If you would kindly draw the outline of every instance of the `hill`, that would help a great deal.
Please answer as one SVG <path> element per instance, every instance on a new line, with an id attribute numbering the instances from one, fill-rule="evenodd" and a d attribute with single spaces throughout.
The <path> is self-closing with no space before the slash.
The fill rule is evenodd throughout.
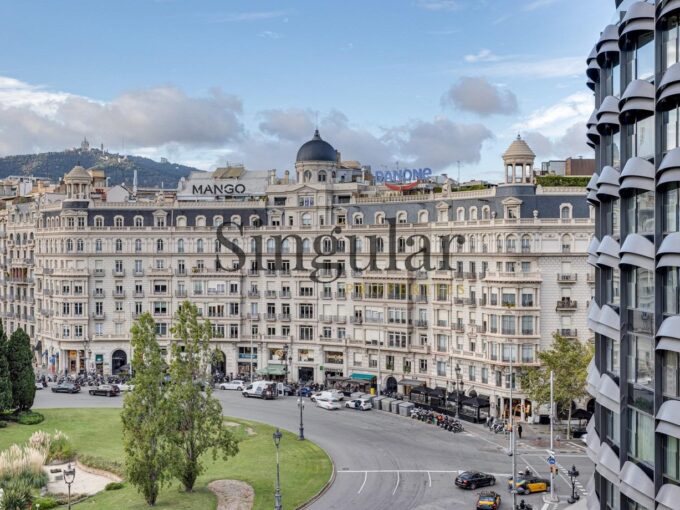
<path id="1" fill-rule="evenodd" d="M 148 158 L 138 156 L 113 154 L 96 149 L 84 150 L 77 149 L 58 152 L 8 156 L 0 158 L 0 179 L 12 175 L 32 175 L 38 177 L 46 177 L 57 183 L 65 174 L 78 164 L 86 168 L 96 167 L 105 170 L 111 186 L 125 182 L 132 185 L 134 169 L 138 174 L 138 186 L 143 187 L 160 187 L 162 182 L 164 188 L 175 188 L 180 178 L 198 169 L 191 167 L 168 162 L 158 162 Z"/>

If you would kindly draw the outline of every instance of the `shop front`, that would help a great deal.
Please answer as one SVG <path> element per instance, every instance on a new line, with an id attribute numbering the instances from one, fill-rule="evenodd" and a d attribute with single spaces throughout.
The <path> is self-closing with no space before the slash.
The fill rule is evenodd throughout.
<path id="1" fill-rule="evenodd" d="M 252 354 L 250 346 L 243 346 L 238 348 L 237 369 L 237 378 L 241 379 L 250 380 L 251 378 L 251 367 L 254 372 L 257 368 L 258 363 L 257 354 L 257 347 L 253 347 Z"/>
<path id="2" fill-rule="evenodd" d="M 104 373 L 104 355 L 102 354 L 95 354 L 95 370 L 98 375 L 103 375 Z"/>

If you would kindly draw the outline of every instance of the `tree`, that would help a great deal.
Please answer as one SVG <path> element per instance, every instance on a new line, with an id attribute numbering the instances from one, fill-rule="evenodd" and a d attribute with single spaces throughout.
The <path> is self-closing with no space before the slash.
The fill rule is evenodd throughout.
<path id="1" fill-rule="evenodd" d="M 122 415 L 126 478 L 136 487 L 151 507 L 155 504 L 160 488 L 171 478 L 169 470 L 172 451 L 166 436 L 169 416 L 164 379 L 165 366 L 156 337 L 155 323 L 149 313 L 143 313 L 132 327 L 131 346 L 133 350 L 132 363 L 135 369 L 132 389 L 125 397 Z"/>
<path id="2" fill-rule="evenodd" d="M 210 369 L 211 353 L 209 341 L 212 335 L 212 328 L 208 321 L 200 322 L 196 306 L 185 300 L 179 307 L 172 330 L 173 338 L 168 400 L 173 417 L 171 423 L 175 425 L 169 433 L 174 450 L 172 472 L 180 481 L 187 492 L 191 492 L 197 477 L 205 470 L 200 457 L 210 450 L 215 460 L 220 452 L 225 461 L 238 452 L 238 444 L 232 433 L 224 424 L 221 405 L 212 395 L 211 386 L 206 381 Z M 205 386 L 205 393 L 200 387 Z"/>
<path id="3" fill-rule="evenodd" d="M 7 342 L 7 338 L 1 322 L 0 323 L 0 411 L 12 408 L 12 387 L 8 361 L 7 356 L 7 351 L 8 347 Z"/>
<path id="4" fill-rule="evenodd" d="M 538 357 L 541 367 L 531 367 L 522 371 L 520 375 L 520 384 L 537 406 L 550 402 L 550 372 L 553 371 L 554 377 L 554 402 L 559 406 L 568 408 L 568 414 L 567 439 L 571 434 L 571 416 L 572 402 L 586 395 L 587 368 L 593 356 L 593 350 L 592 345 L 569 339 L 555 333 L 552 348 L 538 353 Z"/>
<path id="5" fill-rule="evenodd" d="M 30 409 L 33 404 L 35 396 L 35 376 L 32 365 L 33 354 L 31 350 L 29 337 L 21 327 L 11 334 L 6 350 L 12 389 L 12 407 L 17 410 L 21 411 Z"/>

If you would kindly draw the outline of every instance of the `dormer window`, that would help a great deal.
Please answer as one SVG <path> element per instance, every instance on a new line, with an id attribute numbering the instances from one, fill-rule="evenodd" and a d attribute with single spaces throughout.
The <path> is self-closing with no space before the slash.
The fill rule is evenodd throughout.
<path id="1" fill-rule="evenodd" d="M 321 182 L 326 182 L 327 180 L 327 176 L 326 172 L 322 170 L 323 171 L 319 171 L 318 176 L 318 181 Z"/>
<path id="2" fill-rule="evenodd" d="M 509 219 L 518 219 L 520 215 L 519 208 L 519 206 L 507 206 L 506 209 L 506 218 Z"/>

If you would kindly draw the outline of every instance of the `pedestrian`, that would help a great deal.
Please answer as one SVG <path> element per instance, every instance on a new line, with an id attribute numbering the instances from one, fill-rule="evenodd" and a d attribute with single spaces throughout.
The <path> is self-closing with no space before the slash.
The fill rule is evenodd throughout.
<path id="1" fill-rule="evenodd" d="M 522 431 L 523 429 L 521 424 L 522 423 L 518 424 L 517 430 L 519 439 L 523 438 L 522 437 Z"/>

